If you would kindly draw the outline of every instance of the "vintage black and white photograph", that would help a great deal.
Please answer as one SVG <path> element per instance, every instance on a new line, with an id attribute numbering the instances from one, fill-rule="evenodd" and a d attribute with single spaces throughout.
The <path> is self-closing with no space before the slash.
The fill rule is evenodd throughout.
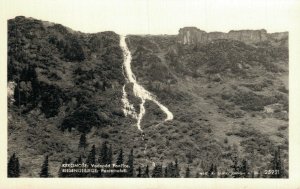
<path id="1" fill-rule="evenodd" d="M 179 1 L 169 2 L 133 1 L 129 4 L 119 2 L 121 6 L 112 6 L 108 3 L 95 3 L 96 7 L 82 3 L 68 7 L 57 7 L 49 1 L 48 17 L 40 13 L 45 9 L 36 3 L 42 9 L 27 15 L 25 9 L 18 14 L 10 14 L 6 21 L 7 27 L 7 150 L 7 165 L 7 178 L 14 178 L 199 178 L 274 179 L 288 179 L 290 171 L 289 154 L 289 71 L 290 33 L 289 28 L 280 26 L 281 20 L 268 11 L 269 2 L 257 3 L 258 11 L 251 13 L 256 15 L 238 15 L 244 7 L 222 16 L 209 20 L 214 11 L 222 10 L 222 7 L 213 7 L 193 1 L 187 6 L 188 2 Z M 282 1 L 276 1 L 277 6 L 287 5 L 281 9 L 290 7 Z M 77 10 L 85 9 L 76 16 L 71 14 Z M 118 17 L 123 17 L 123 22 L 117 23 Z M 103 14 L 106 8 L 113 12 Z M 263 20 L 261 24 L 256 24 L 259 19 Z M 134 5 L 138 9 L 129 10 Z M 273 27 L 277 20 L 278 27 Z"/>

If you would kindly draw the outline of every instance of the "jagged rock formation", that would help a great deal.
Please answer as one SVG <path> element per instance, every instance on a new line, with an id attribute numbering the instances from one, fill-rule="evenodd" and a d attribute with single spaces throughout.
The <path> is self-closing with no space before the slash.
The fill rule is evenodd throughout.
<path id="1" fill-rule="evenodd" d="M 228 39 L 241 41 L 248 44 L 253 43 L 263 42 L 269 40 L 273 41 L 277 41 L 285 39 L 287 39 L 288 35 L 288 32 L 272 33 L 267 33 L 267 31 L 263 29 L 259 30 L 232 30 L 227 33 L 219 32 L 210 32 L 208 33 L 195 27 L 184 27 L 179 30 L 178 39 L 179 42 L 183 44 L 188 44 L 205 43 L 218 39 Z"/>

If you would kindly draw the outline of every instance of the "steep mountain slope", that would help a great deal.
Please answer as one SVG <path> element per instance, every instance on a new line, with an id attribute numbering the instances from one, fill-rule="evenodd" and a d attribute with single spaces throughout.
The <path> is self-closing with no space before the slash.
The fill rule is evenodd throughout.
<path id="1" fill-rule="evenodd" d="M 63 158 L 76 158 L 84 152 L 77 151 L 80 133 L 87 133 L 88 143 L 99 146 L 105 139 L 118 148 L 124 145 L 131 149 L 132 145 L 127 137 L 123 142 L 122 137 L 129 133 L 135 132 L 134 127 L 130 127 L 130 120 L 124 120 L 122 109 L 122 86 L 125 82 L 122 69 L 123 57 L 119 42 L 119 36 L 113 32 L 105 32 L 94 34 L 86 34 L 73 31 L 59 24 L 54 24 L 24 17 L 18 17 L 8 21 L 8 80 L 14 91 L 12 98 L 14 102 L 9 104 L 8 149 L 9 154 L 15 152 L 20 156 L 22 176 L 38 176 L 43 159 L 43 155 L 49 154 L 50 170 L 52 175 L 56 176 L 61 162 Z"/>
<path id="2" fill-rule="evenodd" d="M 283 148 L 285 167 L 288 168 L 288 88 L 281 78 L 288 78 L 288 52 L 287 41 L 275 45 L 267 41 L 256 43 L 245 43 L 240 41 L 228 39 L 217 39 L 210 42 L 189 44 L 181 43 L 177 36 L 130 36 L 128 42 L 133 55 L 133 68 L 139 81 L 149 90 L 154 92 L 169 108 L 174 114 L 174 120 L 171 125 L 155 127 L 155 131 L 160 133 L 160 138 L 167 138 L 171 136 L 178 142 L 172 144 L 171 149 L 177 149 L 178 154 L 187 154 L 181 159 L 197 170 L 206 169 L 200 166 L 203 161 L 206 165 L 217 164 L 222 171 L 228 169 L 233 153 L 232 145 L 238 148 L 240 158 L 247 159 L 253 170 L 259 170 L 268 169 L 276 145 Z M 145 125 L 154 125 L 152 116 L 145 120 Z M 164 129 L 168 131 L 159 131 Z"/>
<path id="3" fill-rule="evenodd" d="M 185 174 L 184 169 L 189 165 L 192 175 L 208 170 L 212 164 L 217 165 L 219 170 L 230 171 L 234 155 L 248 160 L 252 171 L 269 169 L 275 147 L 281 146 L 285 169 L 288 170 L 288 88 L 286 84 L 288 73 L 288 54 L 287 39 L 271 33 L 272 39 L 250 44 L 231 39 L 215 39 L 204 42 L 184 43 L 179 39 L 181 35 L 145 36 L 128 36 L 126 41 L 133 57 L 131 64 L 137 82 L 149 91 L 175 115 L 173 121 L 161 122 L 167 117 L 154 102 L 145 100 L 146 113 L 141 123 L 143 136 L 136 126 L 136 120 L 124 115 L 122 99 L 123 85 L 130 101 L 138 112 L 141 100 L 132 94 L 133 85 L 126 82 L 123 66 L 123 58 L 119 35 L 113 32 L 104 32 L 93 34 L 88 34 L 74 31 L 61 25 L 23 17 L 17 17 L 8 21 L 8 85 L 9 89 L 8 120 L 8 155 L 16 153 L 20 160 L 22 177 L 38 177 L 41 166 L 45 155 L 49 155 L 49 168 L 51 175 L 56 177 L 63 158 L 74 160 L 81 155 L 83 159 L 87 158 L 90 147 L 94 144 L 98 153 L 101 145 L 106 141 L 115 149 L 126 148 L 125 155 L 133 148 L 135 156 L 135 165 L 144 167 L 148 165 L 153 169 L 153 163 L 166 164 L 177 159 L 181 168 L 181 175 Z M 86 133 L 88 145 L 86 150 L 78 148 L 79 138 L 82 133 Z M 117 151 L 112 155 L 116 159 Z"/>

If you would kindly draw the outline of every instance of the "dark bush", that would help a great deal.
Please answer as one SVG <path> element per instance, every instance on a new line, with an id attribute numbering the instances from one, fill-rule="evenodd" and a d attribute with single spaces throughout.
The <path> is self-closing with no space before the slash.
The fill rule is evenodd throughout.
<path id="1" fill-rule="evenodd" d="M 84 60 L 85 58 L 84 52 L 82 47 L 79 42 L 74 36 L 71 36 L 66 39 L 66 43 L 63 50 L 65 58 L 70 61 L 79 61 L 79 62 Z"/>
<path id="2" fill-rule="evenodd" d="M 109 134 L 105 133 L 106 132 L 102 132 L 100 136 L 102 137 L 100 138 L 108 139 L 109 138 Z"/>
<path id="3" fill-rule="evenodd" d="M 70 132 L 72 128 L 76 128 L 79 132 L 85 133 L 89 132 L 92 127 L 94 126 L 98 127 L 101 123 L 100 121 L 97 113 L 95 107 L 89 106 L 90 107 L 84 106 L 82 106 L 79 108 L 73 113 L 65 118 L 62 123 L 60 127 L 62 131 L 66 130 L 67 128 Z"/>
<path id="4" fill-rule="evenodd" d="M 247 111 L 260 111 L 264 110 L 264 106 L 275 103 L 278 101 L 276 98 L 271 96 L 271 97 L 255 94 L 255 93 L 250 91 L 248 92 L 244 91 L 240 91 L 240 92 L 235 94 L 231 99 L 230 97 L 230 101 L 234 102 L 236 105 L 240 105 L 242 110 Z"/>

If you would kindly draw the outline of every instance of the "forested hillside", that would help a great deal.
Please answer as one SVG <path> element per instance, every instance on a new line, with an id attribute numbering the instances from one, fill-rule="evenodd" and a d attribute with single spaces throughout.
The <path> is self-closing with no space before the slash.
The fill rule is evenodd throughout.
<path id="1" fill-rule="evenodd" d="M 251 44 L 231 39 L 217 39 L 203 43 L 182 44 L 176 35 L 129 35 L 126 40 L 133 57 L 131 65 L 138 82 L 148 90 L 174 114 L 174 120 L 162 122 L 166 115 L 152 102 L 145 101 L 146 113 L 142 121 L 143 134 L 136 128 L 136 120 L 123 115 L 122 88 L 126 82 L 123 70 L 123 57 L 119 35 L 110 31 L 91 34 L 74 31 L 62 25 L 19 16 L 8 21 L 8 163 L 12 171 L 7 174 L 12 177 L 171 177 L 288 177 L 288 45 L 288 38 L 272 41 L 265 41 Z M 128 174 L 65 174 L 61 172 L 63 164 L 78 163 L 131 164 Z M 131 92 L 132 84 L 126 84 L 126 90 L 137 111 L 140 102 Z M 211 172 L 243 172 L 239 176 L 229 175 L 217 176 Z M 280 169 L 280 175 L 264 174 L 264 170 Z"/>
<path id="2" fill-rule="evenodd" d="M 160 138 L 170 138 L 178 142 L 169 144 L 171 149 L 178 149 L 178 154 L 186 154 L 183 158 L 190 167 L 206 171 L 211 164 L 217 165 L 222 170 L 231 170 L 233 155 L 248 161 L 249 167 L 253 170 L 262 170 L 270 168 L 269 163 L 274 156 L 275 149 L 280 146 L 282 150 L 285 169 L 288 169 L 288 44 L 288 38 L 283 38 L 274 42 L 274 39 L 255 43 L 245 43 L 241 41 L 229 39 L 217 39 L 203 43 L 185 44 L 181 43 L 177 36 L 137 36 L 133 35 L 128 38 L 128 43 L 133 54 L 133 69 L 137 76 L 139 82 L 149 90 L 154 92 L 162 102 L 165 102 L 173 113 L 175 118 L 172 124 L 168 125 L 168 130 L 163 126 L 157 127 L 155 131 L 159 130 Z M 148 115 L 148 119 L 144 120 L 144 126 L 155 124 L 155 116 Z M 190 169 L 193 174 L 197 174 L 196 170 Z M 150 128 L 147 132 L 153 132 Z M 156 143 L 152 149 L 156 149 Z"/>

